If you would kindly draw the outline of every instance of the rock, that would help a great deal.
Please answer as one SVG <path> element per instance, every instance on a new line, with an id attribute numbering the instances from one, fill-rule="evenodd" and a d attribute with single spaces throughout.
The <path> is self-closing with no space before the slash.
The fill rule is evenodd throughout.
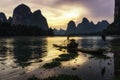
<path id="1" fill-rule="evenodd" d="M 89 23 L 89 20 L 88 19 L 84 17 L 82 21 L 83 24 Z"/>
<path id="2" fill-rule="evenodd" d="M 114 22 L 107 27 L 108 28 L 104 30 L 104 33 L 108 35 L 120 35 L 120 0 L 115 0 L 115 4 L 114 17 Z"/>
<path id="3" fill-rule="evenodd" d="M 13 14 L 13 20 L 12 24 L 17 25 L 29 25 L 30 21 L 29 23 L 30 19 L 29 19 L 32 13 L 30 9 L 27 5 L 23 4 L 22 4 L 18 6 L 14 9 Z"/>
<path id="4" fill-rule="evenodd" d="M 77 34 L 87 34 L 92 33 L 95 26 L 93 22 L 90 22 L 87 18 L 83 18 L 82 22 L 78 24 L 77 29 Z"/>
<path id="5" fill-rule="evenodd" d="M 0 21 L 3 22 L 7 22 L 7 20 L 6 15 L 2 12 L 0 12 Z"/>
<path id="6" fill-rule="evenodd" d="M 105 20 L 102 21 L 97 23 L 96 26 L 96 31 L 98 32 L 102 31 L 108 27 L 109 23 Z"/>
<path id="7" fill-rule="evenodd" d="M 90 22 L 87 18 L 83 18 L 82 22 L 78 24 L 77 29 L 77 34 L 89 34 L 94 33 L 101 32 L 105 29 L 106 29 L 109 24 L 106 20 L 104 20 L 100 22 L 99 22 L 95 25 L 92 21 Z"/>
<path id="8" fill-rule="evenodd" d="M 37 26 L 41 28 L 42 29 L 46 30 L 47 31 L 48 30 L 48 26 L 46 18 L 42 15 L 40 10 L 36 10 L 38 11 L 33 12 L 31 16 L 31 21 L 32 25 L 31 23 L 32 26 Z"/>
<path id="9" fill-rule="evenodd" d="M 76 33 L 76 26 L 74 21 L 70 21 L 68 24 L 67 29 L 65 35 L 75 35 Z"/>
<path id="10" fill-rule="evenodd" d="M 46 18 L 42 15 L 40 10 L 38 10 L 32 13 L 30 8 L 26 5 L 24 4 L 22 4 L 18 6 L 14 9 L 13 14 L 13 19 L 12 24 L 17 25 L 32 26 L 40 27 L 42 29 L 47 31 L 48 30 L 48 26 Z"/>
<path id="11" fill-rule="evenodd" d="M 12 23 L 13 19 L 12 17 L 9 17 L 8 20 L 9 23 Z"/>
<path id="12" fill-rule="evenodd" d="M 119 24 L 120 26 L 120 0 L 115 0 L 115 8 L 114 12 L 115 10 L 114 15 L 114 23 Z"/>
<path id="13" fill-rule="evenodd" d="M 52 30 L 54 31 L 54 35 L 65 35 L 65 33 L 66 31 L 62 29 L 58 30 L 56 29 Z"/>

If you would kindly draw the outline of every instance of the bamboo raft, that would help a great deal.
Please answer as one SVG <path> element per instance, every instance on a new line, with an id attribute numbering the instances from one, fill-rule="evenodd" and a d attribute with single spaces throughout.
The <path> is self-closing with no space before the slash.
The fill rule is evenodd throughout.
<path id="1" fill-rule="evenodd" d="M 99 48 L 100 49 L 88 49 L 80 48 L 76 48 L 78 49 L 74 49 L 74 50 L 85 53 L 96 55 L 103 55 L 103 53 L 107 50 L 103 49 Z M 66 46 L 64 46 L 53 44 L 53 46 L 58 48 L 61 49 L 67 49 L 68 51 L 68 47 Z"/>

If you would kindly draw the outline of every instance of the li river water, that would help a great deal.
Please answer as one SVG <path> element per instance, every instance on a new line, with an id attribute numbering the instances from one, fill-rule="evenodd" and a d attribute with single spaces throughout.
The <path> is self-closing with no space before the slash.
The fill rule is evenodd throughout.
<path id="1" fill-rule="evenodd" d="M 92 55 L 86 53 L 78 52 L 79 56 L 74 59 L 69 61 L 62 62 L 61 66 L 51 69 L 46 69 L 42 67 L 45 63 L 51 62 L 51 60 L 57 57 L 61 54 L 69 53 L 65 50 L 61 50 L 61 51 L 54 47 L 53 48 L 53 44 L 64 45 L 66 42 L 67 37 L 11 37 L 9 38 L 0 38 L 0 80 L 25 80 L 29 77 L 33 75 L 33 74 L 40 78 L 46 78 L 51 76 L 55 76 L 61 74 L 76 75 L 82 79 L 85 80 L 113 80 L 114 74 L 114 57 L 113 53 L 107 52 L 105 53 L 108 58 L 99 58 Z M 69 39 L 75 39 L 78 44 L 79 44 L 79 48 L 93 49 L 100 48 L 104 48 L 109 50 L 110 45 L 109 42 L 114 38 L 112 37 L 107 37 L 107 41 L 105 42 L 101 40 L 101 37 L 72 37 Z M 103 69 L 105 69 L 104 74 L 102 72 Z M 73 68 L 76 68 L 74 71 Z"/>

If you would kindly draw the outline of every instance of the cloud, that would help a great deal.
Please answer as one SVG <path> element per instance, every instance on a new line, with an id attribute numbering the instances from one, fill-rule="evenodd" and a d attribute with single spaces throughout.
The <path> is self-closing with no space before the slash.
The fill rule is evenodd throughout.
<path id="1" fill-rule="evenodd" d="M 66 25 L 70 19 L 74 19 L 73 20 L 79 23 L 82 19 L 84 17 L 86 17 L 91 20 L 95 22 L 96 22 L 100 20 L 105 19 L 109 21 L 110 22 L 114 21 L 113 20 L 114 14 L 114 0 L 108 0 L 110 1 L 106 0 L 2 0 L 0 4 L 0 8 L 1 12 L 5 12 L 7 15 L 8 16 L 12 16 L 13 9 L 20 4 L 23 3 L 27 5 L 31 8 L 32 11 L 34 11 L 38 9 L 42 10 L 43 15 L 47 18 L 50 25 L 54 24 L 54 26 L 57 25 L 57 26 L 63 24 L 61 25 Z"/>
<path id="2" fill-rule="evenodd" d="M 90 14 L 86 16 L 96 18 L 109 19 L 107 18 L 111 19 L 108 21 L 112 22 L 114 13 L 114 0 L 108 0 L 110 1 L 104 0 L 57 0 L 57 2 L 55 4 L 58 6 L 64 5 L 65 4 L 69 6 L 73 5 L 71 6 L 78 5 L 80 8 L 81 5 L 85 7 L 86 7 Z"/>

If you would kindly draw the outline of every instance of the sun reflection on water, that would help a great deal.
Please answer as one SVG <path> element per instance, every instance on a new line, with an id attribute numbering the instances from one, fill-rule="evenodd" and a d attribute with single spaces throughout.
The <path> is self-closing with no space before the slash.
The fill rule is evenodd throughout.
<path id="1" fill-rule="evenodd" d="M 9 77 L 14 80 L 15 80 L 15 77 L 11 78 L 15 74 L 18 76 L 17 79 L 20 80 L 19 78 L 30 75 L 36 74 L 38 77 L 43 78 L 60 74 L 64 73 L 69 74 L 74 73 L 78 75 L 82 75 L 83 77 L 86 76 L 81 74 L 80 71 L 84 72 L 87 76 L 89 72 L 86 71 L 90 69 L 90 68 L 99 72 L 100 72 L 100 69 L 97 68 L 100 59 L 97 60 L 91 59 L 88 58 L 92 56 L 85 53 L 79 52 L 78 51 L 78 55 L 76 58 L 69 61 L 63 61 L 61 65 L 55 68 L 51 69 L 46 69 L 42 67 L 45 63 L 49 63 L 50 62 L 54 59 L 58 57 L 59 57 L 59 55 L 68 53 L 67 50 L 58 50 L 57 48 L 53 47 L 53 44 L 61 45 L 65 45 L 65 41 L 67 40 L 67 37 L 29 37 L 23 38 L 15 38 L 1 39 L 0 42 L 0 48 L 6 48 L 0 54 L 0 77 L 4 79 L 1 80 L 10 80 Z M 92 48 L 101 47 L 101 46 L 103 47 L 107 45 L 108 44 L 102 45 L 105 43 L 102 43 L 100 37 L 96 38 L 92 37 L 93 38 L 81 37 L 70 37 L 70 39 L 75 39 L 79 44 L 79 48 L 83 47 L 84 48 L 91 48 L 92 45 Z M 107 63 L 100 63 L 104 66 L 111 70 L 111 74 L 113 71 L 113 63 L 111 60 L 111 65 L 110 65 L 108 66 Z M 110 63 L 108 58 L 108 60 L 106 60 L 106 62 L 108 61 Z M 74 69 L 77 68 L 77 70 L 71 70 Z M 99 76 L 99 74 L 95 74 L 98 76 Z M 94 65 L 90 64 L 93 63 L 94 63 Z M 28 64 L 29 65 L 24 65 L 24 64 Z M 9 74 L 12 73 L 14 74 Z M 113 56 L 112 54 L 111 56 Z M 110 69 L 109 67 L 110 66 Z"/>
<path id="2" fill-rule="evenodd" d="M 82 54 L 79 54 L 78 57 L 77 57 L 74 59 L 69 61 L 63 62 L 62 61 L 62 66 L 67 67 L 78 67 L 84 65 L 88 60 L 89 59 Z"/>

